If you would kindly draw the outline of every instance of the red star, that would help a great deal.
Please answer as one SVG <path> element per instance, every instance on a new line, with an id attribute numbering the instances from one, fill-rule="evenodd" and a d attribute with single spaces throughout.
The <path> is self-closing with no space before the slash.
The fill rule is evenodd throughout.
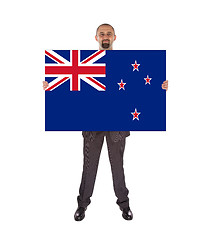
<path id="1" fill-rule="evenodd" d="M 116 83 L 120 86 L 119 89 L 120 90 L 121 89 L 125 90 L 124 85 L 127 84 L 123 82 L 121 78 L 121 82 L 120 83 Z"/>
<path id="2" fill-rule="evenodd" d="M 139 120 L 138 116 L 140 116 L 138 115 L 142 113 L 141 112 L 137 112 L 137 109 L 135 107 L 135 112 L 133 113 L 132 111 L 131 113 L 133 116 L 133 121 L 135 119 Z"/>
<path id="3" fill-rule="evenodd" d="M 149 78 L 148 74 L 147 77 L 148 78 L 144 78 L 146 82 L 145 81 L 145 86 L 147 83 L 150 84 L 150 80 L 153 78 Z"/>
<path id="4" fill-rule="evenodd" d="M 133 70 L 134 71 L 136 70 L 139 71 L 138 68 L 140 64 L 137 64 L 137 63 L 136 59 L 134 64 L 130 64 L 134 67 Z"/>

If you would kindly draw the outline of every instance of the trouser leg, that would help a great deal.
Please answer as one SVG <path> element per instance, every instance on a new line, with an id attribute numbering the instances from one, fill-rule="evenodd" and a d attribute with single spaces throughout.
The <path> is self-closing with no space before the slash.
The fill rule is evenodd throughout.
<path id="1" fill-rule="evenodd" d="M 125 208 L 129 206 L 129 201 L 128 194 L 129 192 L 127 188 L 126 188 L 124 171 L 123 164 L 123 157 L 125 146 L 125 139 L 121 140 L 117 142 L 113 142 L 109 134 L 107 134 L 106 138 L 108 149 L 109 158 L 111 166 L 113 181 L 113 183 L 115 194 L 118 199 L 117 198 L 117 203 L 120 207 L 121 208 Z"/>
<path id="2" fill-rule="evenodd" d="M 104 137 L 103 133 L 98 133 L 93 141 L 88 140 L 90 139 L 84 138 L 84 146 L 83 151 L 84 157 L 83 170 L 81 182 L 79 191 L 79 195 L 77 199 L 78 201 L 78 206 L 81 207 L 87 207 L 90 203 L 91 202 L 90 198 L 92 195 L 94 187 L 97 172 L 99 161 L 101 151 L 104 139 Z"/>

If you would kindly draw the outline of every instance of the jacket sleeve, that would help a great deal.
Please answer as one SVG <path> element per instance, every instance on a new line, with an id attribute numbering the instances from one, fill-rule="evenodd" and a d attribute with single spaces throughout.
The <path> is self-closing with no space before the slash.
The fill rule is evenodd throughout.
<path id="1" fill-rule="evenodd" d="M 120 134 L 121 132 L 123 136 L 126 137 L 130 136 L 130 131 L 121 131 Z"/>

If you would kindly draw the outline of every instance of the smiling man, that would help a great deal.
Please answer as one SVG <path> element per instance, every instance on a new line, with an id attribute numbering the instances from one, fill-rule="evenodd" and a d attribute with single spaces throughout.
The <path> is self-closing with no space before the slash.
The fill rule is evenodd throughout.
<path id="1" fill-rule="evenodd" d="M 126 186 L 125 179 L 123 164 L 123 159 L 124 151 L 125 147 L 126 137 L 130 135 L 130 131 L 83 131 L 82 134 L 84 138 L 84 144 L 83 151 L 84 157 L 82 177 L 80 186 L 79 191 L 79 195 L 77 198 L 78 203 L 78 207 L 74 215 L 74 218 L 76 221 L 80 221 L 84 219 L 87 207 L 91 202 L 90 198 L 91 198 L 94 188 L 95 181 L 102 147 L 103 146 L 104 138 L 106 138 L 107 145 L 112 174 L 114 191 L 117 198 L 117 202 L 122 212 L 122 217 L 126 220 L 133 220 L 133 215 L 129 205 L 128 190 Z M 95 38 L 99 45 L 99 50 L 113 50 L 113 43 L 116 39 L 114 28 L 108 24 L 101 24 L 97 29 Z M 168 88 L 168 81 L 164 81 L 162 85 L 162 89 L 167 90 Z M 45 90 L 48 86 L 48 84 L 45 80 L 43 83 L 43 87 Z M 107 196 L 102 204 L 102 210 L 106 205 Z M 99 215 L 102 216 L 101 212 Z"/>
<path id="2" fill-rule="evenodd" d="M 92 195 L 93 191 L 99 162 L 100 155 L 103 144 L 105 137 L 107 143 L 109 158 L 111 166 L 113 181 L 114 190 L 117 198 L 117 203 L 122 211 L 122 215 L 124 219 L 128 220 L 132 220 L 133 216 L 129 206 L 128 189 L 126 188 L 124 172 L 123 163 L 123 157 L 125 145 L 125 138 L 130 135 L 130 131 L 98 131 L 94 132 L 84 131 L 82 133 L 84 137 L 84 161 L 82 177 L 81 183 L 79 191 L 78 202 L 78 208 L 75 213 L 74 217 L 76 221 L 81 221 L 85 216 L 85 212 L 87 207 L 91 201 L 90 199 Z M 108 24 L 101 24 L 97 29 L 95 38 L 99 45 L 99 50 L 113 50 L 113 43 L 116 39 L 114 28 Z M 106 205 L 106 198 L 104 204 L 103 202 L 103 206 Z"/>

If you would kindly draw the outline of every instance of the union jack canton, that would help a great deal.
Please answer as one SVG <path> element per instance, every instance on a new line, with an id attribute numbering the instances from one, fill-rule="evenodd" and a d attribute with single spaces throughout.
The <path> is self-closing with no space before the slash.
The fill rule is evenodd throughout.
<path id="1" fill-rule="evenodd" d="M 56 63 L 46 63 L 45 70 L 45 75 L 49 77 L 57 77 L 49 83 L 49 87 L 45 91 L 51 91 L 58 87 L 66 81 L 70 80 L 70 91 L 80 91 L 80 79 L 81 79 L 99 91 L 105 91 L 106 86 L 95 79 L 94 77 L 105 77 L 106 69 L 105 64 L 101 63 L 94 63 L 105 55 L 107 51 L 101 50 L 97 51 L 82 61 L 80 61 L 80 50 L 70 50 L 70 61 L 63 57 L 59 54 L 52 50 L 45 51 L 46 56 L 53 60 Z"/>

